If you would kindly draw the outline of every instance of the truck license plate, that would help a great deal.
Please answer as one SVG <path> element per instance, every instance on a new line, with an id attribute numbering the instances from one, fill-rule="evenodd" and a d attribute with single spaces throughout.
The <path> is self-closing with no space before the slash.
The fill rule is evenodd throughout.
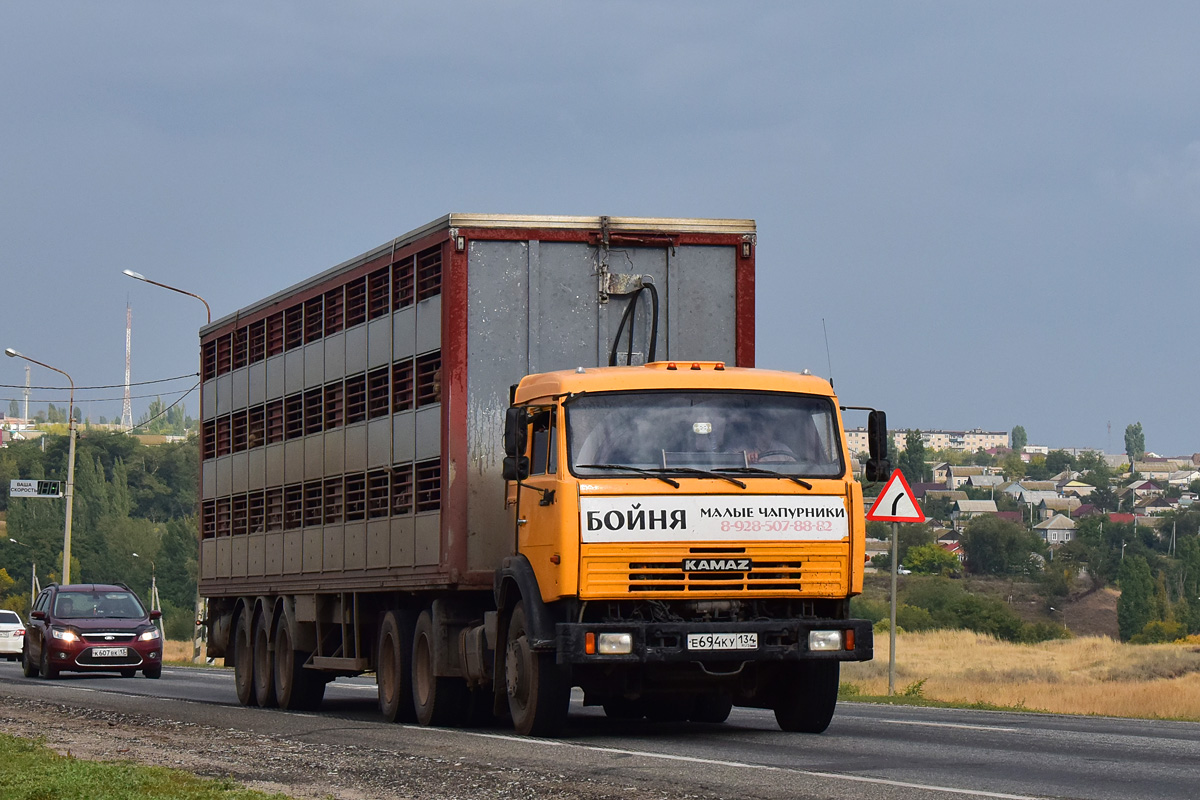
<path id="1" fill-rule="evenodd" d="M 112 647 L 110 648 L 92 648 L 92 654 L 94 658 L 101 658 L 127 657 L 128 653 L 127 648 L 121 647 Z"/>
<path id="2" fill-rule="evenodd" d="M 758 633 L 743 633 L 689 633 L 687 637 L 687 650 L 755 650 L 758 646 Z"/>

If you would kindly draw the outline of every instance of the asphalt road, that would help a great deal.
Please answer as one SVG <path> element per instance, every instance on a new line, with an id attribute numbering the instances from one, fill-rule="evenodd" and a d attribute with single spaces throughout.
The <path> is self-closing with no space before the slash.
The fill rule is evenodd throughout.
<path id="1" fill-rule="evenodd" d="M 566 735 L 557 741 L 519 737 L 504 729 L 458 730 L 384 724 L 375 713 L 375 688 L 372 679 L 342 679 L 330 685 L 321 714 L 305 714 L 242 708 L 236 704 L 230 670 L 166 667 L 160 680 L 67 674 L 57 681 L 23 678 L 18 664 L 0 661 L 0 693 L 224 727 L 304 742 L 430 753 L 442 758 L 511 764 L 638 788 L 638 796 L 653 788 L 669 794 L 747 798 L 1033 798 L 1052 797 L 1103 800 L 1190 800 L 1200 795 L 1200 724 L 1099 718 L 842 704 L 827 733 L 817 736 L 781 733 L 770 712 L 736 708 L 725 725 L 615 722 L 575 701 Z"/>

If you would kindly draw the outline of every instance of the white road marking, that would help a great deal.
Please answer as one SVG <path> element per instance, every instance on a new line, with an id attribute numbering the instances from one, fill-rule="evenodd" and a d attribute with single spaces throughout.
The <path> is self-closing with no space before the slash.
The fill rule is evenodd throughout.
<path id="1" fill-rule="evenodd" d="M 535 744 L 539 747 L 553 746 L 586 750 L 605 754 L 636 756 L 653 759 L 701 764 L 709 764 L 744 769 L 777 772 L 852 782 L 922 790 L 1002 800 L 1042 800 L 1036 797 L 907 782 L 880 778 L 786 768 L 766 765 L 624 749 L 510 735 L 451 730 L 432 727 L 405 725 L 406 729 L 434 734 L 463 735 L 507 741 Z"/>
<path id="2" fill-rule="evenodd" d="M 900 720 L 879 719 L 871 721 L 890 724 L 923 726 L 973 730 L 992 732 L 1004 732 L 1019 733 L 1023 732 L 1021 729 L 1001 727 L 947 723 Z"/>

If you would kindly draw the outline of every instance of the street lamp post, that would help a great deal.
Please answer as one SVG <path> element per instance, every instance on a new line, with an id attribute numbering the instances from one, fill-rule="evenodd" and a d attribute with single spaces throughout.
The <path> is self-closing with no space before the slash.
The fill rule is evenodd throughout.
<path id="1" fill-rule="evenodd" d="M 71 540 L 73 500 L 76 435 L 73 400 L 75 385 L 70 375 L 64 371 L 24 355 L 12 348 L 5 348 L 5 354 L 10 357 L 17 357 L 64 375 L 70 383 L 68 422 L 69 439 L 68 472 L 65 490 L 65 511 L 62 580 L 63 585 L 70 584 Z"/>
<path id="2" fill-rule="evenodd" d="M 199 592 L 199 585 L 197 580 L 197 590 L 195 598 L 195 627 L 193 641 L 193 663 L 201 663 L 201 647 L 205 633 L 203 626 L 203 620 L 207 617 L 205 603 Z M 211 324 L 211 308 L 207 301 L 199 295 L 179 288 L 150 279 L 140 273 L 126 268 L 122 273 L 137 280 L 197 299 L 203 304 L 206 310 L 206 322 Z M 201 384 L 200 394 L 201 402 L 201 418 L 203 418 L 203 384 Z"/>
<path id="3" fill-rule="evenodd" d="M 31 556 L 31 587 L 30 606 L 31 608 L 37 596 L 40 592 L 40 585 L 37 577 L 36 566 L 36 561 Z M 9 540 L 12 543 L 26 548 L 32 550 L 32 546 L 28 545 L 10 537 Z"/>

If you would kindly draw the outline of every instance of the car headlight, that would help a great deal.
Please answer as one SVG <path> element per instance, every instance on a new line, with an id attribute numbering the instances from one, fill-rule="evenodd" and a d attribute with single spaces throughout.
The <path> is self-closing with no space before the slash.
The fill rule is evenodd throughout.
<path id="1" fill-rule="evenodd" d="M 156 628 L 151 628 L 141 633 L 138 638 L 142 641 L 148 641 L 160 639 L 161 637 L 160 631 Z"/>
<path id="2" fill-rule="evenodd" d="M 53 638 L 68 642 L 75 642 L 79 641 L 79 636 L 74 631 L 62 629 L 52 629 L 51 631 Z"/>

